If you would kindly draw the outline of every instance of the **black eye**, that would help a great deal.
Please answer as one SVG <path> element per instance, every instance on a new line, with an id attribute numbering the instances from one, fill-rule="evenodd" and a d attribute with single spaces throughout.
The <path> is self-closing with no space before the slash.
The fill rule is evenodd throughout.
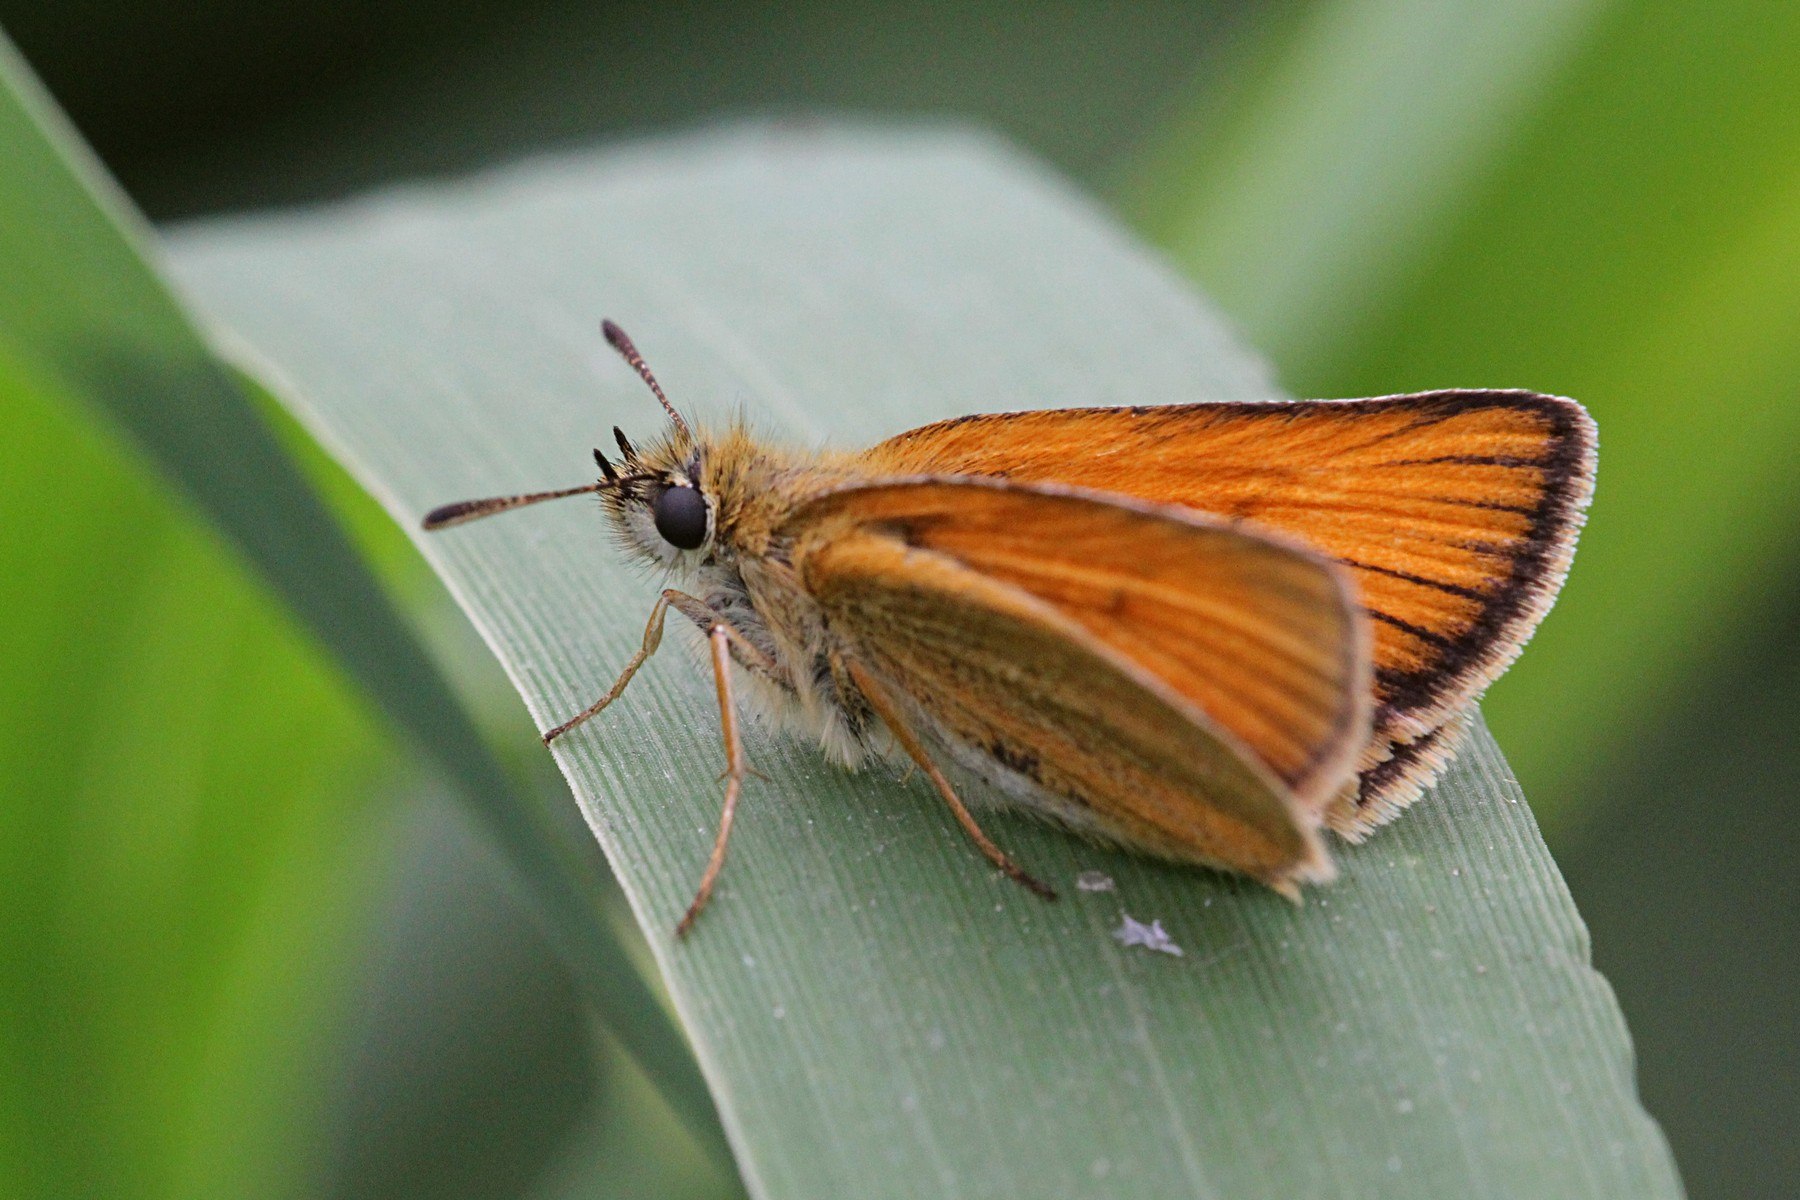
<path id="1" fill-rule="evenodd" d="M 673 546 L 686 550 L 696 549 L 705 541 L 707 530 L 707 505 L 700 492 L 693 487 L 671 486 L 661 491 L 653 500 L 652 511 L 655 528 L 662 537 Z"/>

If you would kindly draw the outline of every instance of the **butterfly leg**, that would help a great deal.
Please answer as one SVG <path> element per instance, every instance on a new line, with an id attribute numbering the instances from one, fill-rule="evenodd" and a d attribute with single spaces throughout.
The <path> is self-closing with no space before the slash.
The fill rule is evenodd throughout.
<path id="1" fill-rule="evenodd" d="M 699 598 L 670 588 L 661 593 L 647 622 L 641 648 L 628 663 L 608 692 L 588 709 L 542 735 L 546 745 L 601 712 L 621 695 L 637 671 L 659 647 L 666 613 L 672 606 L 707 631 L 721 717 L 727 764 L 723 777 L 726 788 L 720 827 L 698 891 L 676 929 L 676 937 L 685 936 L 708 901 L 722 866 L 743 780 L 751 773 L 743 748 L 731 687 L 730 666 L 733 647 L 748 664 L 772 672 L 777 669 L 772 659 L 737 632 Z"/>
<path id="2" fill-rule="evenodd" d="M 901 718 L 897 707 L 883 687 L 857 663 L 852 661 L 845 664 L 850 675 L 875 712 L 884 722 L 910 758 L 929 778 L 957 821 L 983 854 L 1005 874 L 1031 891 L 1047 899 L 1057 899 L 1057 892 L 1022 869 L 982 831 L 949 782 L 931 759 L 917 738 Z"/>
<path id="3" fill-rule="evenodd" d="M 780 677 L 781 673 L 775 661 L 746 638 L 717 612 L 698 597 L 671 588 L 661 593 L 665 602 L 686 616 L 710 636 L 713 629 L 723 629 L 733 648 L 739 661 L 772 676 Z"/>
<path id="4" fill-rule="evenodd" d="M 628 663 L 607 693 L 593 704 L 572 718 L 542 734 L 543 743 L 548 746 L 557 738 L 597 715 L 621 695 L 637 671 L 658 648 L 662 635 L 664 619 L 671 602 L 671 593 L 666 591 L 656 602 L 646 626 L 641 648 Z"/>
<path id="5" fill-rule="evenodd" d="M 771 673 L 776 669 L 772 660 L 735 630 L 724 624 L 713 610 L 698 598 L 674 589 L 666 589 L 655 604 L 646 626 L 641 649 L 628 663 L 607 693 L 581 713 L 541 735 L 545 746 L 600 713 L 621 695 L 637 671 L 659 647 L 667 610 L 672 606 L 706 630 L 716 626 L 725 628 L 744 661 Z"/>
<path id="6" fill-rule="evenodd" d="M 724 801 L 717 835 L 697 892 L 675 930 L 677 939 L 685 936 L 710 898 L 716 879 L 721 871 L 743 781 L 749 771 L 736 714 L 730 675 L 730 650 L 733 633 L 727 625 L 715 619 L 708 632 L 727 763 Z"/>

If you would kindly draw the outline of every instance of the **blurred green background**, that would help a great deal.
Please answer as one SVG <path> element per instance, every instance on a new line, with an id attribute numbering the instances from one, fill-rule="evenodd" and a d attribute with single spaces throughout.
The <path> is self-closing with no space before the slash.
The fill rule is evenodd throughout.
<path id="1" fill-rule="evenodd" d="M 1166 250 L 1270 356 L 1295 395 L 1347 397 L 1446 386 L 1524 386 L 1583 398 L 1603 430 L 1600 493 L 1565 599 L 1486 707 L 1562 864 L 1636 1038 L 1642 1089 L 1697 1198 L 1792 1196 L 1800 1177 L 1791 1113 L 1800 1091 L 1792 874 L 1799 863 L 1800 487 L 1790 466 L 1800 439 L 1800 6 L 1600 0 L 1457 3 L 643 4 L 538 0 L 277 4 L 0 0 L 3 27 L 130 194 L 156 220 L 325 200 L 380 186 L 736 115 L 841 112 L 990 123 L 1062 169 Z M 85 1162 L 87 1195 L 731 1196 L 625 1060 L 589 1029 L 570 983 L 503 889 L 478 839 L 418 775 L 355 692 L 185 506 L 168 495 L 95 415 L 24 402 L 0 355 L 9 454 L 0 479 L 0 600 L 10 717 L 0 735 L 0 877 L 19 884 L 3 925 L 0 1188 L 42 1177 L 32 1159 Z M 325 464 L 311 465 L 508 744 L 532 746 L 504 683 L 399 536 Z M 119 719 L 102 734 L 80 719 L 102 708 Z"/>

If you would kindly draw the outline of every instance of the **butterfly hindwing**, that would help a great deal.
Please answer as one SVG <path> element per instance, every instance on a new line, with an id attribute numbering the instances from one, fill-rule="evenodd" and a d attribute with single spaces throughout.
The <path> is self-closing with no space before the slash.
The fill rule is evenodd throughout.
<path id="1" fill-rule="evenodd" d="M 1327 870 L 1315 836 L 1328 803 L 1350 779 L 1368 735 L 1369 660 L 1343 571 L 1309 551 L 1195 514 L 1067 489 L 986 480 L 925 478 L 880 481 L 846 487 L 806 504 L 791 522 L 794 567 L 848 653 L 888 680 L 941 735 L 1030 779 L 1043 793 L 1043 805 L 1067 822 L 1159 856 L 1229 867 L 1272 882 L 1319 877 Z"/>

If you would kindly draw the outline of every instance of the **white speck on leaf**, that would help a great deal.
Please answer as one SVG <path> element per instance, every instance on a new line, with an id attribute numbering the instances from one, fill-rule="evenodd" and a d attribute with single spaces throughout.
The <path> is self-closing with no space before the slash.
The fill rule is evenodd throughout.
<path id="1" fill-rule="evenodd" d="M 1110 892 L 1116 889 L 1115 881 L 1109 876 L 1100 871 L 1091 870 L 1081 872 L 1076 879 L 1076 885 L 1079 890 L 1085 892 Z"/>
<path id="2" fill-rule="evenodd" d="M 1121 926 L 1113 932 L 1113 937 L 1126 947 L 1137 946 L 1175 956 L 1184 956 L 1184 950 L 1170 938 L 1158 918 L 1147 925 L 1121 913 Z"/>

